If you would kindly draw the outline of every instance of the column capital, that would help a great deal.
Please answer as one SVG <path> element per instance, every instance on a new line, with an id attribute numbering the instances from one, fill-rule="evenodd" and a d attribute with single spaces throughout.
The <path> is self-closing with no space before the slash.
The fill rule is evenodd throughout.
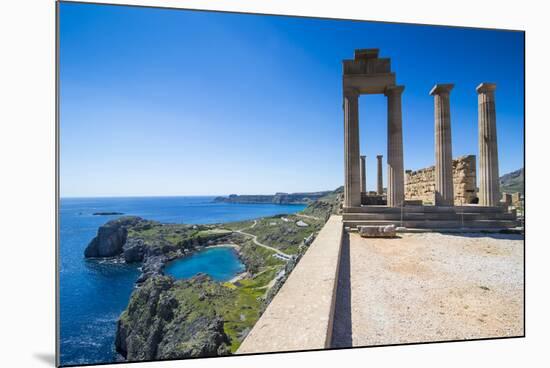
<path id="1" fill-rule="evenodd" d="M 483 93 L 494 92 L 496 89 L 496 84 L 494 83 L 483 82 L 476 87 L 476 92 L 479 94 Z"/>
<path id="2" fill-rule="evenodd" d="M 362 159 L 366 159 L 366 155 L 360 155 L 361 160 Z"/>
<path id="3" fill-rule="evenodd" d="M 344 88 L 343 93 L 345 98 L 346 97 L 358 97 L 360 94 L 358 89 L 354 88 L 346 87 L 348 88 Z"/>
<path id="4" fill-rule="evenodd" d="M 377 157 L 376 155 L 377 159 L 382 159 L 383 155 L 377 155 Z"/>
<path id="5" fill-rule="evenodd" d="M 452 89 L 454 88 L 454 84 L 435 84 L 434 86 L 429 93 L 429 95 L 433 95 L 431 96 L 442 94 L 449 94 Z"/>
<path id="6" fill-rule="evenodd" d="M 388 86 L 385 88 L 384 95 L 386 96 L 395 95 L 399 95 L 404 91 L 405 87 L 406 86 L 400 85 L 394 85 L 392 86 Z"/>

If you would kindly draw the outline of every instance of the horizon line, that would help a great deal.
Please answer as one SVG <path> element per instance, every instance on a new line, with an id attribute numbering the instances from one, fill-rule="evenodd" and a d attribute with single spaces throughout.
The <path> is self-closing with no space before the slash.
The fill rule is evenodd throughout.
<path id="1" fill-rule="evenodd" d="M 333 191 L 336 189 L 328 190 L 303 191 L 299 191 L 289 192 L 280 191 L 272 193 L 241 194 L 236 193 L 222 194 L 154 194 L 124 195 L 71 195 L 67 196 L 59 195 L 59 199 L 79 199 L 102 198 L 146 198 L 155 197 L 159 198 L 180 197 L 227 197 L 231 195 L 275 195 L 278 193 L 292 194 L 301 193 L 307 193 L 328 192 Z"/>

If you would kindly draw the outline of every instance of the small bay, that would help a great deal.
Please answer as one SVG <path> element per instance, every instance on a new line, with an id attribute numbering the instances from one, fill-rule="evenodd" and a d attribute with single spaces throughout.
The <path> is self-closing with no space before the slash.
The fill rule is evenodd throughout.
<path id="1" fill-rule="evenodd" d="M 245 266 L 239 259 L 234 249 L 229 246 L 221 246 L 217 247 L 211 247 L 207 249 L 199 251 L 183 258 L 175 260 L 167 264 L 165 268 L 165 274 L 169 275 L 177 279 L 185 279 L 193 277 L 198 273 L 203 273 L 207 274 L 216 281 L 222 282 L 227 281 L 245 270 Z"/>

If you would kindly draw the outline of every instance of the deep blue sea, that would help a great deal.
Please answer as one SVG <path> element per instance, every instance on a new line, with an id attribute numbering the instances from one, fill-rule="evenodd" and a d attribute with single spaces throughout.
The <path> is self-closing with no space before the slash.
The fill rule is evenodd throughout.
<path id="1" fill-rule="evenodd" d="M 205 224 L 245 220 L 278 214 L 298 212 L 306 206 L 300 205 L 243 204 L 216 203 L 212 201 L 214 197 L 147 197 L 121 198 L 62 198 L 60 208 L 60 299 L 61 365 L 67 365 L 114 362 L 118 359 L 114 347 L 114 340 L 117 320 L 120 314 L 126 307 L 136 280 L 139 275 L 138 265 L 115 264 L 111 261 L 87 260 L 83 257 L 84 248 L 96 234 L 98 227 L 110 220 L 121 216 L 93 216 L 94 212 L 114 211 L 168 223 Z M 204 272 L 221 281 L 229 279 L 242 270 L 242 266 L 230 248 L 210 248 L 186 259 L 174 262 L 169 265 L 169 272 L 181 278 L 193 276 L 195 272 Z"/>

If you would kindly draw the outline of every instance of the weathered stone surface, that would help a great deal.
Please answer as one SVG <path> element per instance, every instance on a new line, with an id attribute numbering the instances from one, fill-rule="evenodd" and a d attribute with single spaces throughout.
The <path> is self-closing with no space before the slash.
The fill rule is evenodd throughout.
<path id="1" fill-rule="evenodd" d="M 451 127 L 450 102 L 450 93 L 454 86 L 453 84 L 436 84 L 429 93 L 434 96 L 435 138 L 435 205 L 452 206 L 454 202 L 452 167 L 452 150 Z"/>
<path id="2" fill-rule="evenodd" d="M 377 155 L 377 187 L 376 194 L 381 195 L 383 194 L 383 183 L 382 164 L 382 160 L 383 156 L 381 155 Z"/>
<path id="3" fill-rule="evenodd" d="M 501 203 L 505 206 L 511 206 L 512 204 L 512 195 L 507 193 L 503 193 Z"/>
<path id="4" fill-rule="evenodd" d="M 498 205 L 500 198 L 500 186 L 498 162 L 497 131 L 496 123 L 495 96 L 496 85 L 492 83 L 482 83 L 476 89 L 478 96 L 478 128 L 479 162 L 480 171 L 479 180 L 479 204 L 483 206 L 494 206 Z"/>
<path id="5" fill-rule="evenodd" d="M 370 237 L 385 237 L 383 238 L 392 237 L 396 237 L 396 227 L 392 224 L 393 225 L 381 226 L 359 226 L 359 234 L 363 237 L 369 238 Z"/>
<path id="6" fill-rule="evenodd" d="M 360 157 L 360 189 L 361 193 L 365 193 L 367 191 L 366 182 L 366 156 L 362 155 Z"/>
<path id="7" fill-rule="evenodd" d="M 387 183 L 387 205 L 391 207 L 402 207 L 404 199 L 403 150 L 402 125 L 402 110 L 401 97 L 404 90 L 404 86 L 392 86 L 386 88 L 385 93 L 387 97 L 387 103 L 388 111 L 387 115 L 388 119 L 387 174 L 388 178 Z"/>
<path id="8" fill-rule="evenodd" d="M 360 169 L 359 146 L 359 109 L 358 105 L 359 101 L 359 92 L 355 89 L 349 88 L 344 90 L 344 149 L 345 153 L 344 162 L 345 169 L 344 202 L 344 207 L 353 207 L 360 206 L 361 202 L 360 189 Z"/>
<path id="9" fill-rule="evenodd" d="M 458 205 L 474 203 L 476 198 L 476 158 L 473 154 L 466 156 L 462 156 L 453 160 L 453 180 L 454 204 Z M 435 200 L 435 166 L 430 167 L 414 171 L 408 170 L 406 173 L 405 196 L 406 200 L 421 200 L 426 204 L 433 204 Z"/>

